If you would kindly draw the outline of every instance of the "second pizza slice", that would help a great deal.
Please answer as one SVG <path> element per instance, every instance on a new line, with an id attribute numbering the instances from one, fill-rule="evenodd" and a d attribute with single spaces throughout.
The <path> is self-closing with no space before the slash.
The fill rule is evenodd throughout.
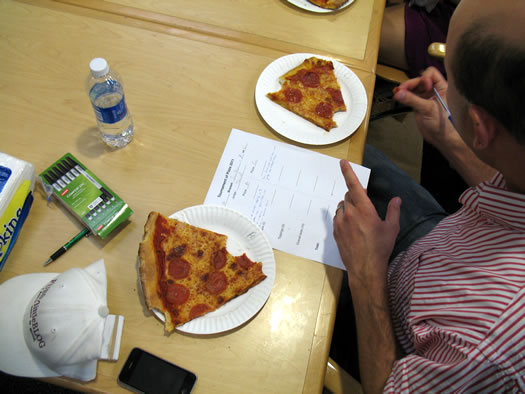
<path id="1" fill-rule="evenodd" d="M 267 94 L 268 98 L 290 111 L 302 117 L 327 131 L 329 131 L 337 125 L 332 116 L 339 111 L 346 111 L 346 107 L 339 84 L 335 75 L 333 63 L 328 60 L 320 59 L 316 57 L 310 57 L 301 64 L 280 77 L 281 89 L 277 92 Z"/>

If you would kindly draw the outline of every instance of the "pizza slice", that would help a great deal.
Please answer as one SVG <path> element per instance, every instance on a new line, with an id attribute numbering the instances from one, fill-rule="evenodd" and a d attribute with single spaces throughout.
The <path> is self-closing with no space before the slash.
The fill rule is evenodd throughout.
<path id="1" fill-rule="evenodd" d="M 335 10 L 336 9 L 337 9 L 347 2 L 349 0 L 308 0 L 312 3 L 322 8 Z"/>
<path id="2" fill-rule="evenodd" d="M 320 59 L 316 57 L 312 57 L 307 59 L 301 64 L 280 77 L 281 89 L 277 92 L 266 94 L 270 99 L 288 110 L 329 131 L 337 125 L 333 118 L 334 113 L 340 111 L 345 111 L 346 107 L 339 84 L 335 75 L 333 63 L 328 60 Z"/>
<path id="3" fill-rule="evenodd" d="M 262 270 L 262 263 L 250 260 L 246 255 L 234 256 L 226 250 L 227 236 L 194 226 L 178 220 L 165 217 L 157 212 L 150 212 L 145 227 L 144 238 L 139 247 L 140 277 L 146 304 L 149 309 L 157 309 L 164 314 L 166 331 L 171 332 L 174 328 L 202 315 L 217 309 L 232 299 L 242 294 L 266 278 Z"/>

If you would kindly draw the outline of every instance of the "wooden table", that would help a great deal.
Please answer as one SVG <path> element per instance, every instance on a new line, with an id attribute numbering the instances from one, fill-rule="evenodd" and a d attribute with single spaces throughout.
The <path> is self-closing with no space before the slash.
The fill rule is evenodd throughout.
<path id="1" fill-rule="evenodd" d="M 137 290 L 136 255 L 147 215 L 153 209 L 168 215 L 186 207 L 202 203 L 232 127 L 270 138 L 281 139 L 259 117 L 253 98 L 257 78 L 266 65 L 283 54 L 284 49 L 264 48 L 252 43 L 146 20 L 127 17 L 121 14 L 45 0 L 22 2 L 2 0 L 0 4 L 0 119 L 0 150 L 32 163 L 38 173 L 66 152 L 71 152 L 125 200 L 135 212 L 130 221 L 106 241 L 89 238 L 80 242 L 58 261 L 43 269 L 42 264 L 52 252 L 79 231 L 81 225 L 55 203 L 47 204 L 39 187 L 31 211 L 18 240 L 0 276 L 0 284 L 14 276 L 30 272 L 62 272 L 72 267 L 83 267 L 104 257 L 108 276 L 108 303 L 111 313 L 125 315 L 125 322 L 119 362 L 114 363 L 99 361 L 97 380 L 84 384 L 61 378 L 52 378 L 52 382 L 79 390 L 115 392 L 125 391 L 117 385 L 116 377 L 131 348 L 139 346 L 195 372 L 199 376 L 195 392 L 319 392 L 322 387 L 341 278 L 339 270 L 276 250 L 277 274 L 271 296 L 259 314 L 246 325 L 227 333 L 204 337 L 184 335 L 176 332 L 168 336 L 164 334 L 162 324 L 145 309 Z M 128 104 L 136 126 L 135 140 L 123 150 L 110 151 L 97 139 L 94 116 L 84 87 L 89 61 L 96 56 L 104 57 L 123 75 Z M 335 145 L 313 148 L 326 154 L 360 163 L 367 126 L 367 120 L 351 138 Z M 375 79 L 373 71 L 365 69 L 366 58 L 354 70 L 365 86 L 370 101 Z"/>
<path id="2" fill-rule="evenodd" d="M 385 3 L 384 0 L 367 1 L 356 0 L 348 6 L 339 11 L 330 13 L 318 13 L 300 8 L 285 0 L 193 0 L 190 7 L 186 0 L 57 0 L 62 3 L 76 5 L 82 8 L 102 11 L 187 31 L 199 31 L 210 37 L 221 37 L 234 42 L 252 44 L 258 47 L 289 53 L 307 52 L 330 56 L 346 64 L 368 71 L 375 71 L 377 60 L 378 46 Z"/>

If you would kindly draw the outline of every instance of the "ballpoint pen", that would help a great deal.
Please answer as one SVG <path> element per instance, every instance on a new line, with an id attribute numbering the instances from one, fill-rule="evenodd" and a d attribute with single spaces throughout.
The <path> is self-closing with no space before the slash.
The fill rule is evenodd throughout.
<path id="1" fill-rule="evenodd" d="M 433 87 L 433 90 L 436 97 L 439 102 L 447 114 L 448 116 L 448 118 L 452 124 L 453 126 L 454 124 L 450 111 L 448 108 L 448 107 L 440 95 L 435 87 Z"/>
<path id="2" fill-rule="evenodd" d="M 61 247 L 53 254 L 50 257 L 43 265 L 44 267 L 46 266 L 57 259 L 63 254 L 77 242 L 85 236 L 88 236 L 90 233 L 90 228 L 86 227 L 68 242 Z"/>

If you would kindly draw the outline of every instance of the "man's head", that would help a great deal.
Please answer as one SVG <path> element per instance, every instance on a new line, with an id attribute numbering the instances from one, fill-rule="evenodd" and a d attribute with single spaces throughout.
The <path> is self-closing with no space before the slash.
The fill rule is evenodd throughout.
<path id="1" fill-rule="evenodd" d="M 484 0 L 463 0 L 458 7 L 451 21 L 447 44 L 447 55 L 446 64 L 449 80 L 449 91 L 447 95 L 453 116 L 462 132 L 469 133 L 469 124 L 468 120 L 472 121 L 472 108 L 480 110 L 476 115 L 491 117 L 521 144 L 525 145 L 525 0 L 506 0 L 502 1 Z"/>

